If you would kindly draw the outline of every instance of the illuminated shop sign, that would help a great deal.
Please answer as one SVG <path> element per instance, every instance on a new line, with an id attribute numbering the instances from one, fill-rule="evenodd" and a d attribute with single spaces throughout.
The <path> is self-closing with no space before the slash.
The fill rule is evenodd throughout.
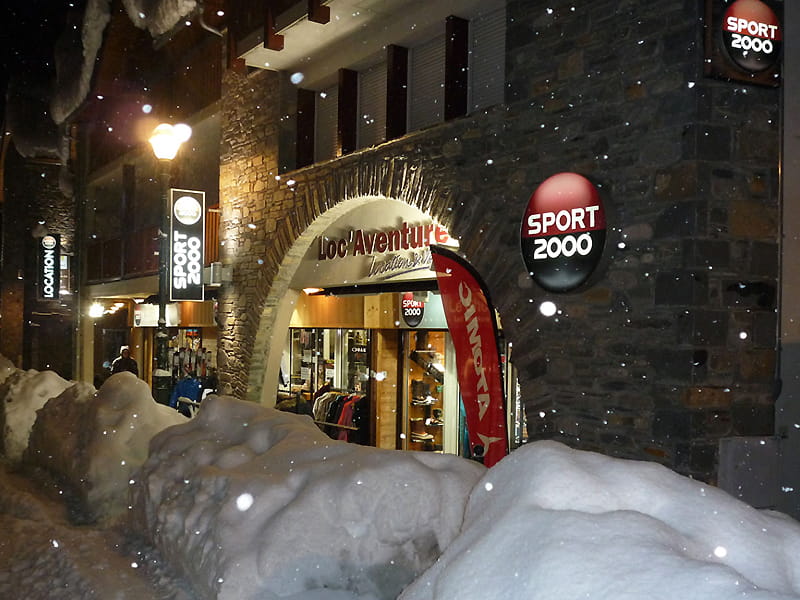
<path id="1" fill-rule="evenodd" d="M 171 219 L 169 242 L 170 250 L 169 269 L 170 301 L 202 301 L 204 297 L 203 279 L 205 220 L 205 192 L 173 189 L 170 192 Z"/>
<path id="2" fill-rule="evenodd" d="M 775 86 L 779 84 L 779 66 L 782 49 L 783 28 L 781 23 L 783 10 L 782 3 L 758 0 L 737 0 L 730 2 L 723 0 L 706 0 L 706 21 L 711 24 L 706 33 L 706 72 L 711 75 L 736 80 Z"/>
<path id="3" fill-rule="evenodd" d="M 584 177 L 575 173 L 559 173 L 543 181 L 530 198 L 521 227 L 521 248 L 524 262 L 533 280 L 544 289 L 551 292 L 566 292 L 576 289 L 587 281 L 597 266 L 603 253 L 606 236 L 606 221 L 605 212 L 599 193 L 593 184 Z"/>
<path id="4" fill-rule="evenodd" d="M 49 234 L 42 237 L 39 244 L 39 287 L 41 299 L 51 300 L 59 298 L 60 282 L 60 235 L 53 235 Z"/>
<path id="5" fill-rule="evenodd" d="M 758 0 L 738 0 L 729 6 L 724 15 L 722 26 L 724 44 L 729 56 L 742 69 L 753 72 L 763 71 L 776 63 L 780 54 L 782 35 L 781 27 L 776 15 L 769 6 Z"/>
<path id="6" fill-rule="evenodd" d="M 393 279 L 400 276 L 427 271 L 427 276 L 432 278 L 434 273 L 430 272 L 432 262 L 430 248 L 432 244 L 451 246 L 455 244 L 445 228 L 435 223 L 410 223 L 404 221 L 396 228 L 370 230 L 365 228 L 351 229 L 344 235 L 336 236 L 321 236 L 316 239 L 315 250 L 315 259 L 319 265 L 324 262 L 343 263 L 348 259 L 360 259 L 361 271 L 357 277 L 357 281 Z"/>
<path id="7" fill-rule="evenodd" d="M 403 250 L 425 249 L 432 244 L 447 245 L 450 240 L 447 230 L 437 224 L 411 225 L 404 222 L 400 228 L 382 231 L 368 232 L 361 229 L 351 230 L 346 238 L 332 239 L 322 237 L 318 238 L 318 260 L 333 260 L 350 256 L 378 255 Z"/>

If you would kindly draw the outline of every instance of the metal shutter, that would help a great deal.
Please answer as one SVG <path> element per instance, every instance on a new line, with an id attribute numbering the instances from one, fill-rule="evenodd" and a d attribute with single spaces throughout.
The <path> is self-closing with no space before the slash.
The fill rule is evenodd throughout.
<path id="1" fill-rule="evenodd" d="M 335 158 L 336 154 L 337 132 L 338 94 L 338 86 L 333 86 L 317 94 L 316 102 L 316 115 L 314 160 L 318 162 Z"/>
<path id="2" fill-rule="evenodd" d="M 505 6 L 497 10 L 473 19 L 470 23 L 470 99 L 469 106 L 471 112 L 483 108 L 502 103 L 504 99 L 505 77 L 505 47 L 506 17 Z"/>
<path id="3" fill-rule="evenodd" d="M 386 126 L 386 100 L 387 66 L 385 61 L 359 73 L 359 104 L 358 127 L 358 148 L 364 148 L 384 142 Z"/>
<path id="4" fill-rule="evenodd" d="M 444 33 L 429 41 L 411 49 L 409 81 L 409 108 L 408 131 L 414 131 L 443 121 L 444 109 L 445 38 Z"/>

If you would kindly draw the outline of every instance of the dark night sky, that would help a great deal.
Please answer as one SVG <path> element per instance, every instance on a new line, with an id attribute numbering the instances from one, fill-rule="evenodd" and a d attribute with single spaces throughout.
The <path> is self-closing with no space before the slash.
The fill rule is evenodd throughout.
<path id="1" fill-rule="evenodd" d="M 58 0 L 3 0 L 0 10 L 0 42 L 2 46 L 2 62 L 0 66 L 0 81 L 3 91 L 3 108 L 5 108 L 6 89 L 10 78 L 21 82 L 23 88 L 37 95 L 46 94 L 54 76 L 53 47 L 56 38 L 63 28 L 66 12 L 84 1 Z"/>

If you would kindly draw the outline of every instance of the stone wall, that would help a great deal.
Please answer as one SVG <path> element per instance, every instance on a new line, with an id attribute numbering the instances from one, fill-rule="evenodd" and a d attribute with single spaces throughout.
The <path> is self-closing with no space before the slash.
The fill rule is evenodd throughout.
<path id="1" fill-rule="evenodd" d="M 508 3 L 506 104 L 322 164 L 278 175 L 278 131 L 290 85 L 278 74 L 227 72 L 224 81 L 220 195 L 223 214 L 224 261 L 233 267 L 234 281 L 220 300 L 222 379 L 237 396 L 258 398 L 275 302 L 287 289 L 282 270 L 292 259 L 292 243 L 319 218 L 349 199 L 376 193 L 405 200 L 440 220 L 461 243 L 462 252 L 486 279 L 514 351 L 532 439 L 553 438 L 608 454 L 661 461 L 695 477 L 714 479 L 718 437 L 771 433 L 776 336 L 778 105 L 778 91 L 704 78 L 699 4 L 675 0 L 651 5 L 630 2 L 546 3 L 521 0 Z M 595 284 L 575 294 L 546 294 L 529 279 L 519 252 L 519 226 L 529 195 L 544 178 L 561 171 L 581 172 L 599 185 L 611 216 L 606 261 Z M 536 310 L 545 298 L 556 302 L 560 312 L 551 319 Z"/>
<path id="2" fill-rule="evenodd" d="M 38 160 L 21 157 L 11 145 L 8 149 L 4 170 L 4 200 L 2 204 L 2 271 L 0 287 L 0 353 L 14 362 L 17 367 L 26 369 L 51 370 L 68 379 L 73 377 L 74 337 L 74 295 L 61 297 L 59 301 L 44 301 L 37 298 L 38 241 L 44 233 L 61 234 L 62 254 L 75 255 L 75 211 L 72 199 L 61 193 L 59 186 L 61 166 L 52 160 Z"/>

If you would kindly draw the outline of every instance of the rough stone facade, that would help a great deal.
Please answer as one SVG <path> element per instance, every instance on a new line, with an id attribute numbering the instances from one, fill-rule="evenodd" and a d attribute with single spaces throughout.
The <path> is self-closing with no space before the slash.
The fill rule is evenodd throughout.
<path id="1" fill-rule="evenodd" d="M 374 193 L 401 199 L 432 215 L 460 240 L 462 253 L 485 278 L 514 349 L 531 439 L 555 438 L 574 446 L 614 455 L 660 461 L 695 477 L 714 480 L 720 436 L 772 434 L 776 349 L 776 282 L 778 270 L 778 90 L 703 78 L 702 7 L 695 1 L 668 0 L 662 3 L 599 1 L 584 3 L 509 1 L 507 11 L 506 103 L 484 112 L 449 122 L 331 161 L 279 175 L 279 139 L 291 87 L 281 74 L 228 71 L 223 80 L 220 185 L 224 263 L 233 268 L 233 283 L 222 292 L 219 305 L 222 380 L 237 396 L 260 398 L 265 350 L 276 301 L 289 285 L 281 270 L 293 260 L 292 243 L 320 217 L 347 200 Z M 520 221 L 530 194 L 544 178 L 561 171 L 581 172 L 599 185 L 611 217 L 606 260 L 594 284 L 576 294 L 546 294 L 530 280 L 519 253 Z M 554 319 L 542 316 L 536 308 L 547 298 L 560 308 Z"/>
<path id="2" fill-rule="evenodd" d="M 39 300 L 37 295 L 38 241 L 46 233 L 61 234 L 61 254 L 74 255 L 76 222 L 73 200 L 61 193 L 59 186 L 61 165 L 52 160 L 39 160 L 22 158 L 11 145 L 6 156 L 4 179 L 5 186 L 2 206 L 2 280 L 0 300 L 0 353 L 12 360 L 17 367 L 25 369 L 51 370 L 68 379 L 73 378 L 74 342 L 74 295 L 61 297 L 59 301 Z"/>

